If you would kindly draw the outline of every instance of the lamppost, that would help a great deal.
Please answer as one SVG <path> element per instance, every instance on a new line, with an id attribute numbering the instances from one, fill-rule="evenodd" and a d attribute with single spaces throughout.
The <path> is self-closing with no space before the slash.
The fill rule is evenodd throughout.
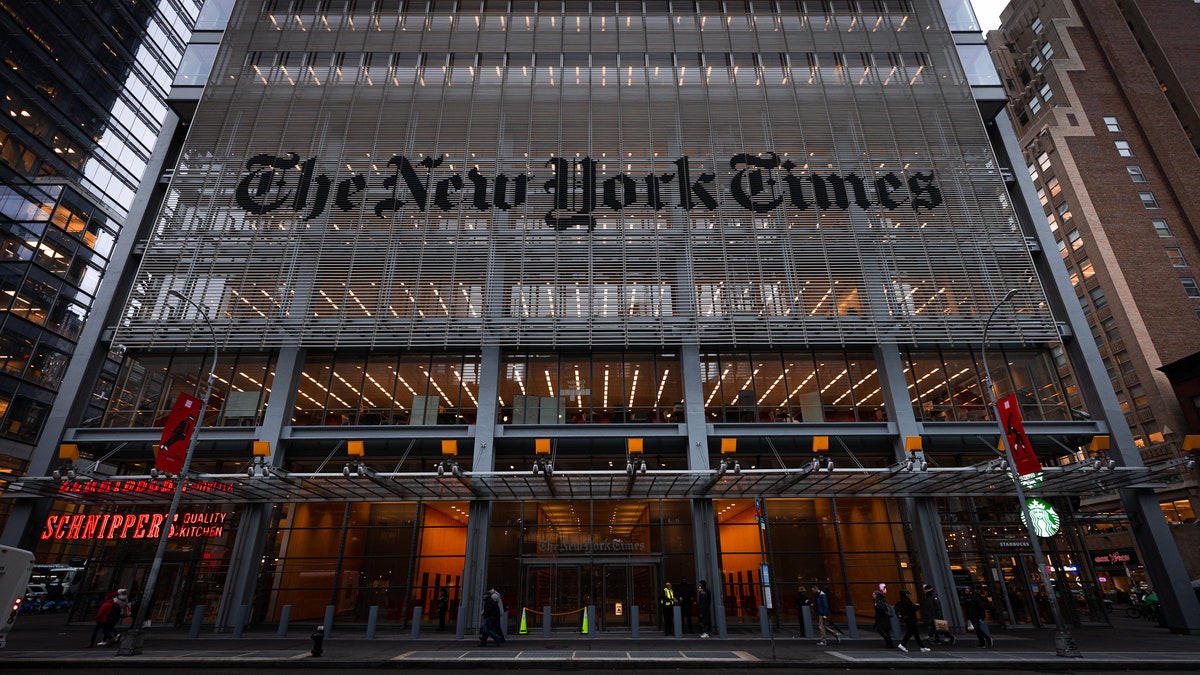
<path id="1" fill-rule="evenodd" d="M 216 333 L 206 310 L 202 307 L 176 290 L 170 289 L 167 294 L 186 303 L 198 311 L 211 334 L 213 342 L 212 364 L 208 373 L 206 385 L 192 431 L 179 474 L 176 478 L 172 500 L 163 525 L 152 564 L 141 597 L 137 614 L 134 618 L 133 627 L 122 640 L 118 655 L 141 655 L 144 637 L 143 628 L 152 602 L 156 584 L 162 565 L 172 526 L 180 504 L 186 478 L 197 443 L 198 433 L 214 387 L 216 366 L 219 352 Z"/>
<path id="2" fill-rule="evenodd" d="M 985 370 L 986 389 L 992 411 L 998 425 L 1007 463 L 1013 479 L 1017 497 L 1028 535 L 1041 582 L 1047 598 L 1056 627 L 1055 643 L 1057 656 L 1072 657 L 1081 656 L 1065 627 L 1053 585 L 1047 581 L 1049 574 L 1024 493 L 1012 450 L 1000 412 L 987 360 L 988 331 L 991 322 L 999 309 L 1017 294 L 1018 289 L 1010 289 L 991 311 L 984 325 L 981 359 Z"/>

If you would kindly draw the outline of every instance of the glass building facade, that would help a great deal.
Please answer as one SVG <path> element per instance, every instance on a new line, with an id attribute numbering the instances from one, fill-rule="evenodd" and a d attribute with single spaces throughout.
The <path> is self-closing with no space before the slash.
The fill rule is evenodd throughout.
<path id="1" fill-rule="evenodd" d="M 165 485 L 148 479 L 160 430 L 179 393 L 197 394 L 211 367 L 216 387 L 203 412 L 184 521 L 177 521 L 167 562 L 183 571 L 180 588 L 154 596 L 154 619 L 179 622 L 197 604 L 221 627 L 249 604 L 253 622 L 320 618 L 331 605 L 339 620 L 409 622 L 416 606 L 436 625 L 435 598 L 447 589 L 452 623 L 473 628 L 481 589 L 497 585 L 510 607 L 551 612 L 554 628 L 577 630 L 581 608 L 595 604 L 601 631 L 657 624 L 662 583 L 704 579 L 715 592 L 720 627 L 757 624 L 760 605 L 774 607 L 777 621 L 797 621 L 797 585 L 826 585 L 839 615 L 868 605 L 873 588 L 935 585 L 945 598 L 978 583 L 1003 623 L 1048 621 L 1032 610 L 1040 574 L 1011 505 L 1011 481 L 986 470 L 998 458 L 984 382 L 1014 395 L 1049 478 L 1044 492 L 1066 515 L 1050 561 L 1057 581 L 1080 592 L 1066 600 L 1072 620 L 1106 620 L 1070 503 L 1081 487 L 1062 467 L 1101 426 L 1076 414 L 1087 405 L 1056 321 L 1060 289 L 1041 275 L 941 5 L 931 0 L 816 1 L 264 1 L 237 2 L 114 330 L 125 357 L 102 416 L 70 430 L 69 440 L 115 467 L 111 480 L 55 483 L 58 498 L 37 545 L 63 558 L 93 546 L 105 575 L 136 586 L 152 543 L 119 535 L 153 530 Z"/>

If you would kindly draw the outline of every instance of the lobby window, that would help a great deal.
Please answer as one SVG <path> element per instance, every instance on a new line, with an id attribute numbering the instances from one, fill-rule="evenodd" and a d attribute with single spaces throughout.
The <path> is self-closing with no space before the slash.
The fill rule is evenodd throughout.
<path id="1" fill-rule="evenodd" d="M 1183 286 L 1187 297 L 1191 299 L 1200 299 L 1200 285 L 1198 285 L 1196 279 L 1191 277 L 1185 277 L 1180 279 Z"/>
<path id="2" fill-rule="evenodd" d="M 1165 249 L 1170 262 L 1173 267 L 1187 267 L 1188 265 L 1181 248 L 1175 247 L 1168 247 Z"/>
<path id="3" fill-rule="evenodd" d="M 1138 193 L 1141 200 L 1145 208 L 1151 210 L 1160 208 L 1152 192 L 1147 191 L 1143 191 Z"/>
<path id="4" fill-rule="evenodd" d="M 1116 117 L 1106 116 L 1102 118 L 1109 132 L 1120 133 L 1122 130 Z"/>
<path id="5" fill-rule="evenodd" d="M 1125 167 L 1133 183 L 1145 183 L 1147 180 L 1139 165 L 1129 165 Z"/>
<path id="6" fill-rule="evenodd" d="M 1151 221 L 1155 233 L 1161 238 L 1173 238 L 1174 236 L 1166 220 L 1164 219 L 1154 219 Z"/>
<path id="7" fill-rule="evenodd" d="M 1134 156 L 1130 144 L 1126 141 L 1115 141 L 1115 146 L 1120 157 L 1130 157 Z"/>

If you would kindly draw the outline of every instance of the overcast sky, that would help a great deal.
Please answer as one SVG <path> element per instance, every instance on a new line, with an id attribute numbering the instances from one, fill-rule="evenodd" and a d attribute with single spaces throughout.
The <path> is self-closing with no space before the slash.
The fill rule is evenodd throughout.
<path id="1" fill-rule="evenodd" d="M 977 17 L 984 32 L 997 28 L 1000 22 L 999 14 L 1008 4 L 1010 0 L 971 0 Z"/>

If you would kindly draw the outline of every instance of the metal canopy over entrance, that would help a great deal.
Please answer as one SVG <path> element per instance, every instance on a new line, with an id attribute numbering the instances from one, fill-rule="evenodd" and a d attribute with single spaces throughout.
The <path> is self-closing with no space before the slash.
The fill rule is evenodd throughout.
<path id="1" fill-rule="evenodd" d="M 650 471 L 631 475 L 623 471 L 556 472 L 550 476 L 519 472 L 464 473 L 460 476 L 431 473 L 374 473 L 368 476 L 347 476 L 342 473 L 277 473 L 253 477 L 242 474 L 196 474 L 184 489 L 183 502 L 193 504 L 365 501 L 403 501 L 604 499 L 729 498 L 1002 496 L 1016 497 L 1011 474 L 981 466 L 911 471 L 895 466 L 883 468 L 838 468 L 831 470 L 751 470 L 721 475 L 714 471 Z M 8 483 L 1 496 L 9 498 L 53 498 L 76 503 L 118 505 L 168 504 L 174 488 L 172 480 L 157 480 L 144 476 L 77 477 L 73 479 L 28 476 Z M 1028 492 L 1041 496 L 1087 496 L 1122 488 L 1175 480 L 1180 459 L 1147 467 L 1121 467 L 1098 469 L 1089 464 L 1044 468 L 1044 485 Z"/>

